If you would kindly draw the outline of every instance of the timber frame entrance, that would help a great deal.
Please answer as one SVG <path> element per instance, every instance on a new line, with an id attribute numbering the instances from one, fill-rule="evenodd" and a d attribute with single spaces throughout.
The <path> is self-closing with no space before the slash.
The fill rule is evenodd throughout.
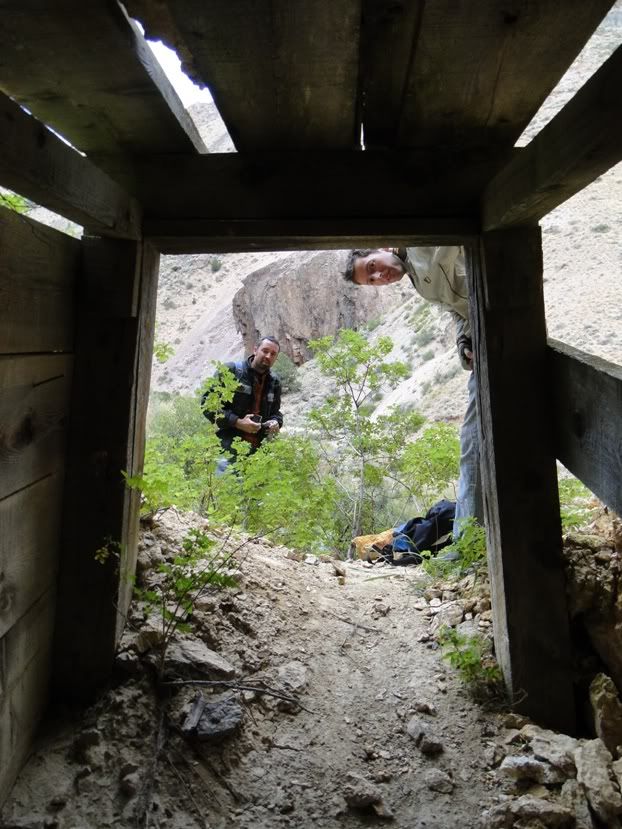
<path id="1" fill-rule="evenodd" d="M 209 86 L 239 152 L 210 155 L 135 25 L 117 2 L 45 4 L 36 0 L 0 0 L 4 23 L 0 36 L 0 184 L 84 226 L 81 242 L 0 206 L 0 803 L 20 768 L 49 692 L 83 698 L 107 678 L 130 597 L 127 575 L 135 568 L 138 508 L 136 495 L 126 491 L 119 471 L 141 472 L 160 253 L 451 244 L 466 245 L 479 387 L 480 429 L 496 650 L 510 692 L 523 696 L 522 708 L 542 724 L 572 732 L 575 717 L 555 466 L 556 457 L 613 510 L 622 512 L 622 369 L 546 338 L 539 219 L 622 159 L 622 47 L 618 49 L 524 150 L 513 143 L 613 4 L 610 0 L 512 1 L 386 3 L 382 0 L 274 0 L 269 9 L 254 0 L 130 0 L 126 7 L 154 34 L 175 45 L 195 78 Z M 110 553 L 104 565 L 94 559 L 102 548 Z M 78 153 L 46 127 L 71 140 Z"/>

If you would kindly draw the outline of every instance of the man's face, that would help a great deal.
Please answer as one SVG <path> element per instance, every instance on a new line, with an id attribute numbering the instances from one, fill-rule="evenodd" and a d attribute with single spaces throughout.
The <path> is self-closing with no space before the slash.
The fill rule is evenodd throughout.
<path id="1" fill-rule="evenodd" d="M 252 368 L 256 371 L 263 373 L 269 370 L 276 360 L 279 352 L 278 346 L 274 343 L 268 340 L 262 340 L 260 344 L 255 346 L 253 353 L 253 359 L 251 363 Z"/>
<path id="2" fill-rule="evenodd" d="M 380 286 L 394 283 L 400 280 L 405 274 L 405 266 L 398 256 L 388 250 L 376 250 L 364 257 L 358 257 L 355 262 L 353 276 L 353 281 L 359 285 L 367 285 Z"/>

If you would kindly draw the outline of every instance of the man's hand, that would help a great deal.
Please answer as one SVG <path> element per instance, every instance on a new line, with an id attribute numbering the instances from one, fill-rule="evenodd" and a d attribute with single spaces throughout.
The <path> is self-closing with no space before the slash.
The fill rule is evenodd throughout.
<path id="1" fill-rule="evenodd" d="M 235 428 L 246 433 L 255 434 L 261 430 L 262 424 L 252 420 L 253 415 L 247 414 L 243 418 L 239 418 L 235 423 Z"/>
<path id="2" fill-rule="evenodd" d="M 473 354 L 472 350 L 465 348 L 463 352 L 463 358 L 465 363 L 468 370 L 473 370 Z"/>
<path id="3" fill-rule="evenodd" d="M 280 430 L 279 424 L 276 420 L 272 419 L 267 421 L 263 424 L 268 434 L 272 436 L 277 434 Z"/>

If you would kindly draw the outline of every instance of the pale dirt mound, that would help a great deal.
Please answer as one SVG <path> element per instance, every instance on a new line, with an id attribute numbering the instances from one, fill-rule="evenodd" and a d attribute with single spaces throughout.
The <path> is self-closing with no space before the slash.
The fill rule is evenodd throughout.
<path id="1" fill-rule="evenodd" d="M 498 730 L 495 720 L 470 701 L 456 677 L 445 667 L 429 638 L 418 585 L 419 568 L 367 568 L 360 563 L 348 565 L 343 585 L 332 563 L 309 564 L 288 558 L 286 549 L 251 543 L 239 557 L 240 587 L 210 595 L 195 618 L 196 636 L 232 664 L 245 684 L 284 690 L 298 698 L 305 710 L 250 691 L 234 693 L 243 710 L 242 730 L 220 744 L 192 744 L 179 735 L 179 702 L 166 706 L 171 719 L 163 746 L 157 757 L 158 713 L 149 675 L 131 653 L 121 656 L 117 684 L 87 711 L 75 713 L 70 720 L 58 711 L 48 722 L 37 749 L 4 810 L 6 825 L 65 829 L 144 826 L 174 828 L 355 827 L 380 820 L 374 811 L 349 808 L 343 796 L 364 785 L 373 786 L 378 807 L 394 813 L 393 825 L 416 829 L 477 827 L 481 810 L 495 801 L 498 785 L 491 770 L 491 738 Z M 190 524 L 172 511 L 142 541 L 141 563 L 171 554 Z M 414 715 L 421 719 L 429 742 L 438 741 L 439 752 L 425 755 L 405 729 Z M 185 688 L 176 699 L 189 700 L 195 692 Z M 137 608 L 131 620 L 131 628 L 141 623 Z M 348 778 L 349 771 L 361 776 L 366 783 Z"/>

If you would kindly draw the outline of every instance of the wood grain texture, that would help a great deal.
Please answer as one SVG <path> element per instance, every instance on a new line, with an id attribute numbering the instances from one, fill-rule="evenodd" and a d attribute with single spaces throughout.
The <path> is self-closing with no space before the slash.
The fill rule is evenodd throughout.
<path id="1" fill-rule="evenodd" d="M 613 92 L 622 88 L 622 46 L 614 53 L 570 101 L 488 186 L 484 195 L 482 210 L 482 223 L 485 230 L 535 222 L 600 176 L 622 159 L 622 96 Z"/>
<path id="2" fill-rule="evenodd" d="M 358 44 L 361 11 L 358 0 L 334 0 L 330 3 L 320 0 L 273 0 L 268 5 L 248 0 L 224 3 L 217 0 L 179 0 L 168 6 L 187 50 L 192 55 L 194 72 L 209 88 L 238 151 L 266 148 L 277 149 L 314 147 L 341 148 L 359 146 L 359 133 L 356 115 L 356 97 L 358 77 Z"/>
<path id="3" fill-rule="evenodd" d="M 134 239 L 140 236 L 141 213 L 140 206 L 115 182 L 88 160 L 69 147 L 41 123 L 4 95 L 0 95 L 0 184 L 96 233 Z"/>
<path id="4" fill-rule="evenodd" d="M 59 583 L 59 612 L 55 638 L 54 689 L 63 696 L 81 697 L 93 691 L 109 674 L 115 650 L 120 594 L 126 602 L 130 587 L 123 581 L 131 576 L 128 570 L 135 560 L 135 515 L 138 500 L 125 487 L 122 471 L 132 470 L 140 451 L 134 440 L 142 434 L 146 392 L 143 371 L 150 371 L 144 360 L 153 336 L 155 297 L 151 297 L 157 274 L 157 254 L 149 253 L 149 264 L 144 274 L 142 245 L 116 240 L 92 239 L 85 260 L 85 289 L 79 316 L 76 353 L 76 366 L 67 467 Z M 95 552 L 105 546 L 112 554 L 103 566 L 95 560 Z M 98 305 L 89 299 L 97 294 L 98 283 L 105 287 L 106 300 Z M 142 337 L 150 341 L 143 344 L 143 360 L 140 356 Z M 120 296 L 117 303 L 112 295 L 116 288 Z M 138 304 L 126 300 L 137 295 Z M 98 255 L 106 267 L 98 266 Z"/>
<path id="5" fill-rule="evenodd" d="M 622 516 L 622 367 L 554 340 L 549 340 L 548 355 L 553 386 L 556 455 L 563 464 L 606 504 Z"/>
<path id="6" fill-rule="evenodd" d="M 515 0 L 502 4 L 494 0 L 470 0 L 458 4 L 452 0 L 426 1 L 417 30 L 410 72 L 403 98 L 400 122 L 395 142 L 400 146 L 511 147 L 613 4 L 612 0 L 568 0 L 564 4 L 554 0 Z M 378 94 L 378 106 L 383 107 L 382 96 Z"/>
<path id="7" fill-rule="evenodd" d="M 4 498 L 46 476 L 62 470 L 65 463 L 65 452 L 73 363 L 73 357 L 62 355 L 0 357 L 0 498 Z"/>
<path id="8" fill-rule="evenodd" d="M 50 667 L 51 640 L 54 621 L 54 591 L 50 590 L 40 598 L 0 641 L 0 802 L 4 801 L 27 755 L 33 737 L 46 704 Z"/>
<path id="9" fill-rule="evenodd" d="M 485 234 L 478 245 L 468 249 L 468 269 L 471 275 L 471 315 L 478 375 L 481 457 L 496 654 L 510 693 L 519 707 L 540 724 L 572 734 L 575 722 L 570 643 L 561 551 L 561 527 L 552 428 L 550 376 L 548 370 L 542 282 L 542 254 L 539 228 Z"/>
<path id="10" fill-rule="evenodd" d="M 204 151 L 204 145 L 177 95 L 139 32 L 116 3 L 83 3 L 76 0 L 62 0 L 53 4 L 40 0 L 3 0 L 0 45 L 3 66 L 0 89 L 23 105 L 42 122 L 52 127 L 114 178 L 118 173 L 120 160 L 128 161 L 135 153 Z"/>
<path id="11" fill-rule="evenodd" d="M 0 354 L 54 351 L 72 351 L 74 344 L 74 309 L 80 262 L 80 243 L 74 239 L 5 208 L 0 207 L 0 295 Z"/>
<path id="12" fill-rule="evenodd" d="M 253 250 L 262 251 L 285 250 L 320 250 L 410 245 L 465 244 L 477 237 L 480 223 L 469 217 L 448 217 L 436 218 L 414 217 L 388 220 L 383 218 L 307 220 L 251 220 L 229 221 L 205 220 L 149 220 L 145 222 L 145 236 L 160 252 L 173 254 L 242 252 Z"/>
<path id="13" fill-rule="evenodd" d="M 127 472 L 133 476 L 142 475 L 145 453 L 147 415 L 155 330 L 157 291 L 160 258 L 157 250 L 146 242 L 142 247 L 140 275 L 140 299 L 138 309 L 138 337 L 132 398 L 130 402 L 131 418 L 129 426 L 130 448 Z M 126 491 L 126 501 L 122 533 L 125 540 L 122 571 L 134 574 L 136 569 L 141 495 L 138 490 Z M 131 601 L 134 583 L 131 579 L 121 579 L 119 586 L 118 608 L 116 637 L 120 639 L 125 623 L 125 617 Z"/>
<path id="14" fill-rule="evenodd" d="M 2 637 L 43 593 L 56 587 L 56 578 L 58 566 L 60 527 L 63 491 L 63 475 L 58 472 L 0 501 L 0 637 Z"/>
<path id="15" fill-rule="evenodd" d="M 146 157 L 137 162 L 138 193 L 145 210 L 145 224 L 155 219 L 196 220 L 303 220 L 378 219 L 413 217 L 451 217 L 469 215 L 479 218 L 479 205 L 484 186 L 507 159 L 507 155 L 424 153 L 418 151 L 318 152 L 302 152 L 242 154 L 227 153 L 202 156 Z"/>

